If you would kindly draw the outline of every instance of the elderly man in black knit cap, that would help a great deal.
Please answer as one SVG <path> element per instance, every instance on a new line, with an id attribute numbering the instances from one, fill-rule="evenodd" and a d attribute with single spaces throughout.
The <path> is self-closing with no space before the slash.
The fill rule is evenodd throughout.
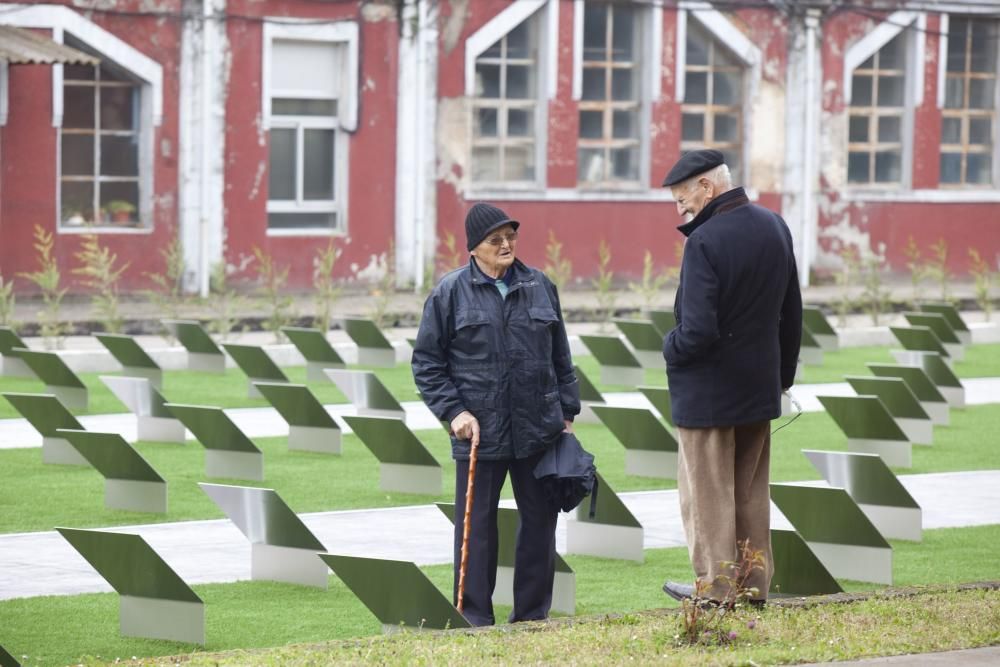
<path id="1" fill-rule="evenodd" d="M 509 473 L 520 516 L 514 567 L 514 603 L 510 622 L 545 619 L 550 609 L 554 577 L 555 531 L 558 509 L 548 501 L 533 471 L 544 450 L 558 439 L 580 409 L 579 394 L 557 290 L 544 274 L 515 258 L 520 223 L 489 203 L 476 203 L 468 212 L 465 223 L 470 263 L 444 276 L 426 300 L 412 357 L 412 371 L 423 400 L 438 419 L 450 424 L 452 453 L 456 461 L 455 582 L 456 600 L 471 445 L 478 443 L 463 608 L 464 616 L 474 625 L 493 625 L 492 594 L 495 586 L 498 554 L 497 509 L 504 480 Z"/>
<path id="2" fill-rule="evenodd" d="M 780 395 L 793 384 L 801 336 L 802 306 L 791 235 L 782 217 L 750 202 L 742 187 L 734 187 L 720 151 L 699 150 L 686 153 L 666 176 L 663 185 L 671 188 L 678 212 L 687 221 L 677 228 L 687 238 L 675 302 L 676 327 L 666 335 L 663 348 L 671 394 L 672 419 L 678 428 L 680 444 L 678 482 L 682 518 L 695 575 L 706 587 L 701 596 L 720 601 L 727 596 L 734 573 L 726 564 L 739 561 L 738 545 L 747 540 L 751 550 L 764 552 L 764 568 L 752 572 L 746 587 L 757 589 L 750 602 L 764 604 L 773 570 L 770 545 L 769 482 L 770 420 L 780 416 Z M 667 581 L 663 589 L 678 601 L 693 596 L 694 586 Z"/>

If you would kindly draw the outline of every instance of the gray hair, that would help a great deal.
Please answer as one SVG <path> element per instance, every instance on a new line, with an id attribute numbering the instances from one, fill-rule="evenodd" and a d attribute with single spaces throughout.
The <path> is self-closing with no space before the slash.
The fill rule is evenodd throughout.
<path id="1" fill-rule="evenodd" d="M 710 181 L 720 193 L 725 192 L 733 188 L 732 178 L 730 170 L 727 164 L 723 163 L 705 172 L 695 175 L 678 185 L 682 191 L 687 191 L 694 187 L 702 177 Z"/>

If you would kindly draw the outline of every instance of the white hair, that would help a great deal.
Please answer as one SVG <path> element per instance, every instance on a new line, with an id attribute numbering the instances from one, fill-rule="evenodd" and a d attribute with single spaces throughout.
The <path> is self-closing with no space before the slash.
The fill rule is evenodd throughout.
<path id="1" fill-rule="evenodd" d="M 725 192 L 733 188 L 731 173 L 727 164 L 723 163 L 707 171 L 691 177 L 680 184 L 680 189 L 686 192 L 695 186 L 701 178 L 705 178 L 711 182 L 719 193 Z"/>

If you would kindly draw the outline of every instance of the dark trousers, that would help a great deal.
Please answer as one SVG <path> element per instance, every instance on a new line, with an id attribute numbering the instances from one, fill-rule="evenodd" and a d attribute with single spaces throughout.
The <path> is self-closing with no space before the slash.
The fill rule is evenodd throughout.
<path id="1" fill-rule="evenodd" d="M 496 582 L 498 551 L 497 507 L 504 481 L 509 471 L 520 518 L 515 554 L 513 593 L 514 603 L 509 622 L 546 619 L 551 603 L 554 576 L 555 534 L 558 512 L 545 498 L 540 484 L 532 472 L 541 457 L 540 453 L 530 458 L 506 461 L 477 461 L 475 475 L 468 557 L 463 599 L 463 614 L 475 626 L 495 624 L 492 597 Z M 469 462 L 456 460 L 455 524 L 454 541 L 454 586 L 453 599 L 457 600 L 457 595 Z"/>

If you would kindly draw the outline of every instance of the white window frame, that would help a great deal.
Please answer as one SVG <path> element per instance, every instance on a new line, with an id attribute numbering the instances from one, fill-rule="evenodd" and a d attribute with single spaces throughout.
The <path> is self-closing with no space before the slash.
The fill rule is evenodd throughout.
<path id="1" fill-rule="evenodd" d="M 723 14 L 705 2 L 682 2 L 678 4 L 675 59 L 675 100 L 679 105 L 685 102 L 685 87 L 687 23 L 692 17 L 713 37 L 724 45 L 747 70 L 743 77 L 742 121 L 741 172 L 741 181 L 748 186 L 751 182 L 751 150 L 750 139 L 752 132 L 753 101 L 761 80 L 762 55 L 760 48 Z"/>
<path id="2" fill-rule="evenodd" d="M 263 129 L 280 128 L 296 128 L 296 144 L 300 147 L 303 129 L 334 129 L 334 199 L 330 201 L 308 201 L 301 198 L 302 175 L 301 168 L 303 156 L 297 152 L 296 177 L 297 200 L 267 200 L 266 213 L 334 213 L 335 225 L 330 228 L 267 228 L 266 236 L 344 236 L 348 233 L 349 133 L 357 130 L 359 87 L 358 58 L 359 36 L 358 24 L 354 20 L 320 25 L 304 21 L 300 24 L 290 22 L 283 16 L 280 22 L 267 22 L 263 25 L 261 100 Z M 343 55 L 336 115 L 327 118 L 314 116 L 272 116 L 271 100 L 276 97 L 309 98 L 300 91 L 286 93 L 271 87 L 271 63 L 274 42 L 282 40 L 309 41 L 335 45 L 341 48 Z"/>

